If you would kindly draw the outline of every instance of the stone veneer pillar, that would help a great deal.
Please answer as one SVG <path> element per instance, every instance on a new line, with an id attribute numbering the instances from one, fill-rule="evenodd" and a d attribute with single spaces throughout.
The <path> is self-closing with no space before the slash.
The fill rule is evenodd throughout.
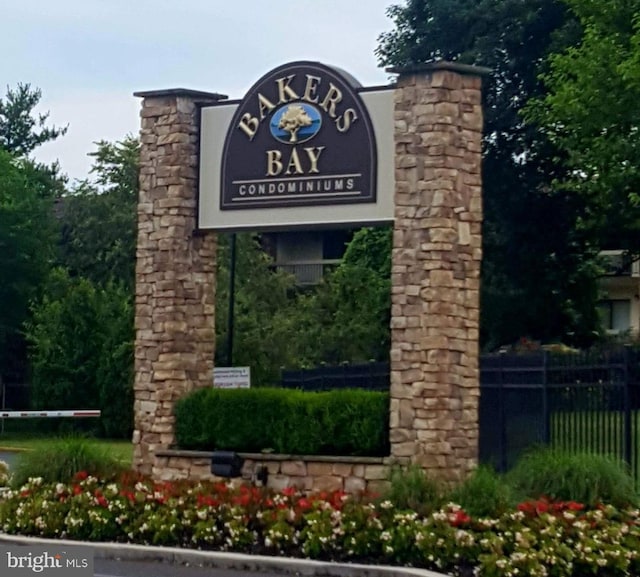
<path id="1" fill-rule="evenodd" d="M 157 450 L 168 449 L 174 442 L 174 403 L 188 391 L 211 385 L 215 343 L 214 312 L 216 256 L 216 235 L 211 233 L 200 235 L 196 231 L 199 121 L 198 105 L 214 102 L 226 97 L 221 95 L 181 89 L 141 92 L 134 94 L 143 98 L 141 116 L 140 191 L 138 209 L 138 232 L 136 273 L 134 423 L 134 468 L 143 473 L 159 476 L 154 455 Z"/>
<path id="2" fill-rule="evenodd" d="M 391 380 L 390 423 L 391 457 L 400 462 L 416 463 L 435 476 L 448 481 L 461 479 L 476 465 L 478 456 L 478 409 L 479 387 L 478 353 L 482 207 L 481 202 L 481 139 L 482 133 L 481 78 L 487 70 L 453 63 L 440 62 L 408 70 L 391 70 L 399 74 L 395 96 L 395 217 L 392 258 Z"/>

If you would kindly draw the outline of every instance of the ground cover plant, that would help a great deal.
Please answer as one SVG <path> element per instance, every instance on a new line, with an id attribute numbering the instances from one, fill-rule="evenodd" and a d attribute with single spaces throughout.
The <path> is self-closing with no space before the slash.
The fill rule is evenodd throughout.
<path id="1" fill-rule="evenodd" d="M 495 517 L 472 517 L 457 504 L 449 503 L 426 515 L 397 508 L 390 500 L 367 497 L 354 498 L 339 492 L 305 495 L 291 488 L 278 493 L 257 488 L 220 483 L 160 483 L 129 474 L 105 482 L 82 471 L 67 483 L 46 483 L 36 478 L 13 490 L 6 491 L 0 501 L 0 528 L 6 533 L 46 537 L 178 546 L 203 549 L 307 557 L 318 559 L 406 565 L 429 568 L 455 575 L 503 576 L 518 575 L 539 576 L 638 575 L 640 571 L 640 510 L 632 508 L 619 509 L 604 504 L 591 509 L 573 501 L 564 502 L 541 499 L 524 501 L 512 510 Z"/>
<path id="2" fill-rule="evenodd" d="M 45 436 L 40 432 L 26 430 L 7 432 L 6 430 L 0 437 L 0 447 L 11 451 L 20 452 L 34 451 L 39 452 L 44 447 L 59 444 L 61 440 L 68 438 L 68 436 Z M 88 436 L 83 438 L 92 445 L 102 447 L 103 450 L 122 463 L 123 466 L 130 468 L 132 460 L 133 448 L 131 441 L 107 439 L 101 439 Z"/>
<path id="3" fill-rule="evenodd" d="M 66 437 L 37 442 L 31 445 L 31 449 L 20 453 L 15 466 L 12 471 L 12 484 L 18 486 L 28 481 L 29 478 L 40 478 L 45 482 L 67 482 L 72 479 L 77 472 L 81 470 L 104 478 L 125 470 L 129 468 L 129 464 L 121 459 L 119 454 L 103 443 L 98 443 L 82 437 Z"/>
<path id="4" fill-rule="evenodd" d="M 64 481 L 45 481 L 39 477 L 3 490 L 0 497 L 0 530 L 6 533 L 83 540 L 125 542 L 354 562 L 393 564 L 427 568 L 462 577 L 503 577 L 521 575 L 536 577 L 614 577 L 640 574 L 640 510 L 635 506 L 636 494 L 608 493 L 618 506 L 602 501 L 598 492 L 612 471 L 604 471 L 600 459 L 583 457 L 582 474 L 594 483 L 593 503 L 578 502 L 569 491 L 563 499 L 531 494 L 517 500 L 513 481 L 481 467 L 462 484 L 450 490 L 435 483 L 417 468 L 393 469 L 388 494 L 350 496 L 340 492 L 305 494 L 291 487 L 280 492 L 235 483 L 191 482 L 158 482 L 127 472 L 100 478 L 83 471 Z M 546 469 L 532 466 L 529 471 L 531 477 L 545 477 Z M 620 465 L 608 460 L 604 469 L 618 468 L 622 475 L 628 475 Z"/>
<path id="5" fill-rule="evenodd" d="M 520 496 L 543 495 L 556 500 L 575 500 L 593 507 L 603 502 L 619 507 L 631 504 L 637 504 L 637 498 L 634 479 L 629 474 L 626 467 L 618 461 L 610 457 L 582 452 L 572 452 L 555 448 L 530 451 L 522 456 L 508 475 L 509 484 Z"/>

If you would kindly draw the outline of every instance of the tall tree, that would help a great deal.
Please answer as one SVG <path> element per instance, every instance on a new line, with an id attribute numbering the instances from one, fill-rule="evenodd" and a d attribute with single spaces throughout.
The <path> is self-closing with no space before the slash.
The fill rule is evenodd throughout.
<path id="1" fill-rule="evenodd" d="M 28 315 L 29 301 L 36 296 L 51 264 L 54 246 L 54 229 L 52 203 L 42 198 L 30 179 L 30 174 L 22 170 L 19 162 L 6 151 L 0 150 L 0 275 L 3 279 L 0 283 L 0 376 L 5 368 L 3 361 L 7 361 L 14 357 L 21 348 L 20 341 L 22 326 Z"/>
<path id="2" fill-rule="evenodd" d="M 485 130 L 483 167 L 485 219 L 481 322 L 481 338 L 485 349 L 512 342 L 523 336 L 544 340 L 561 338 L 575 343 L 592 339 L 597 320 L 595 311 L 596 289 L 591 267 L 592 253 L 586 239 L 576 226 L 577 199 L 569 194 L 550 194 L 550 184 L 558 172 L 556 161 L 557 152 L 535 125 L 525 123 L 521 115 L 522 109 L 530 99 L 543 93 L 543 87 L 538 78 L 540 67 L 549 53 L 574 42 L 579 30 L 561 0 L 409 0 L 405 6 L 393 6 L 389 11 L 396 29 L 381 36 L 378 56 L 383 65 L 405 66 L 442 59 L 486 66 L 493 69 L 484 86 Z"/>
<path id="3" fill-rule="evenodd" d="M 343 260 L 334 271 L 328 274 L 316 290 L 301 299 L 300 342 L 308 344 L 301 347 L 307 364 L 353 362 L 365 362 L 371 360 L 388 360 L 390 343 L 391 284 L 391 243 L 392 231 L 390 227 L 364 228 L 356 232 L 347 246 Z"/>
<path id="4" fill-rule="evenodd" d="M 263 250 L 256 235 L 244 233 L 237 235 L 237 252 L 236 265 L 233 349 L 233 365 L 238 366 L 250 366 L 252 371 L 252 382 L 258 386 L 276 385 L 279 381 L 281 367 L 297 366 L 302 360 L 300 329 L 298 319 L 297 298 L 293 276 L 274 269 L 273 261 Z M 216 366 L 227 366 L 229 355 L 228 345 L 229 299 L 230 249 L 229 236 L 220 234 L 219 238 L 216 298 Z"/>
<path id="5" fill-rule="evenodd" d="M 103 285 L 111 280 L 122 282 L 132 293 L 134 286 L 135 254 L 137 227 L 139 144 L 137 138 L 127 137 L 121 141 L 113 143 L 103 141 L 97 142 L 97 150 L 90 155 L 95 159 L 91 171 L 96 181 L 84 181 L 70 194 L 62 198 L 60 212 L 63 227 L 61 245 L 61 264 L 69 269 L 72 274 L 90 279 L 94 283 Z"/>
<path id="6" fill-rule="evenodd" d="M 53 140 L 66 133 L 67 127 L 46 126 L 50 113 L 35 113 L 35 108 L 40 102 L 42 96 L 41 89 L 33 88 L 28 84 L 18 84 L 15 89 L 7 88 L 7 93 L 4 99 L 0 99 L 0 147 L 16 156 L 25 157 L 40 145 Z"/>
<path id="7" fill-rule="evenodd" d="M 542 125 L 545 133 L 562 153 L 561 158 L 566 169 L 555 185 L 580 198 L 587 209 L 580 216 L 580 226 L 594 237 L 599 246 L 626 250 L 640 256 L 640 108 L 640 0 L 610 0 L 605 3 L 592 0 L 564 0 L 585 30 L 580 43 L 549 58 L 549 70 L 542 77 L 548 92 L 530 104 L 527 110 L 529 119 Z"/>

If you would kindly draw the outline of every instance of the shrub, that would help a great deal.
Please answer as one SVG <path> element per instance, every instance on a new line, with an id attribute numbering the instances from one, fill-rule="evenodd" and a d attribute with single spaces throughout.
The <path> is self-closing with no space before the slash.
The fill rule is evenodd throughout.
<path id="1" fill-rule="evenodd" d="M 176 405 L 176 437 L 179 447 L 186 449 L 211 450 L 215 449 L 254 452 L 270 449 L 279 453 L 342 455 L 388 455 L 388 394 L 358 390 L 347 390 L 313 393 L 291 390 L 262 388 L 256 389 L 223 390 L 211 388 L 199 390 L 181 399 Z"/>
<path id="2" fill-rule="evenodd" d="M 133 309 L 131 298 L 121 286 L 109 284 L 104 287 L 95 286 L 87 279 L 73 278 L 63 269 L 54 269 L 49 277 L 46 293 L 40 302 L 33 305 L 33 319 L 26 332 L 30 345 L 30 358 L 32 370 L 31 403 L 33 409 L 101 409 L 102 419 L 81 422 L 53 424 L 56 430 L 83 430 L 109 437 L 130 438 L 133 425 Z M 43 423 L 50 431 L 51 423 Z"/>
<path id="3" fill-rule="evenodd" d="M 382 498 L 391 502 L 398 510 L 412 510 L 421 515 L 425 515 L 435 510 L 441 506 L 444 500 L 441 486 L 427 475 L 423 469 L 417 465 L 412 465 L 405 467 L 392 467 L 389 476 L 390 486 L 383 494 Z"/>
<path id="4" fill-rule="evenodd" d="M 51 443 L 44 443 L 33 450 L 20 454 L 12 471 L 11 483 L 14 487 L 18 487 L 25 483 L 30 478 L 42 478 L 44 482 L 69 482 L 78 472 L 83 471 L 91 475 L 109 478 L 126 469 L 106 447 L 79 437 L 60 438 Z"/>
<path id="5" fill-rule="evenodd" d="M 462 506 L 464 510 L 472 516 L 477 517 L 499 516 L 511 508 L 515 503 L 513 490 L 507 482 L 491 468 L 481 466 L 474 471 L 463 483 L 453 489 L 449 497 L 450 500 Z"/>
<path id="6" fill-rule="evenodd" d="M 581 502 L 592 507 L 604 502 L 620 507 L 638 503 L 633 479 L 621 462 L 609 457 L 587 453 L 572 453 L 557 449 L 538 449 L 523 456 L 508 475 L 508 479 L 520 497 L 537 498 L 544 496 L 556 500 Z"/>

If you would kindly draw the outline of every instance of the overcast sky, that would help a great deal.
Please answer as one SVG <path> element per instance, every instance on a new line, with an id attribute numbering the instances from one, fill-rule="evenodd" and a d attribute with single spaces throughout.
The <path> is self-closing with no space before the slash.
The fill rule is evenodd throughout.
<path id="1" fill-rule="evenodd" d="M 377 64 L 374 52 L 379 34 L 392 29 L 392 22 L 386 17 L 386 8 L 392 4 L 404 4 L 403 0 L 18 0 L 5 0 L 0 19 L 0 78 L 5 86 L 15 87 L 17 83 L 28 83 L 43 90 L 41 111 L 49 111 L 51 121 L 57 125 L 68 125 L 68 133 L 55 142 L 42 146 L 35 155 L 46 163 L 58 158 L 63 170 L 73 179 L 86 177 L 90 164 L 87 154 L 94 149 L 93 142 L 102 139 L 114 141 L 139 131 L 139 100 L 132 96 L 133 91 L 181 87 L 222 93 L 240 99 L 250 86 L 264 74 L 279 65 L 296 60 L 313 60 L 338 66 L 351 73 L 364 85 L 386 84 L 390 78 Z"/>

